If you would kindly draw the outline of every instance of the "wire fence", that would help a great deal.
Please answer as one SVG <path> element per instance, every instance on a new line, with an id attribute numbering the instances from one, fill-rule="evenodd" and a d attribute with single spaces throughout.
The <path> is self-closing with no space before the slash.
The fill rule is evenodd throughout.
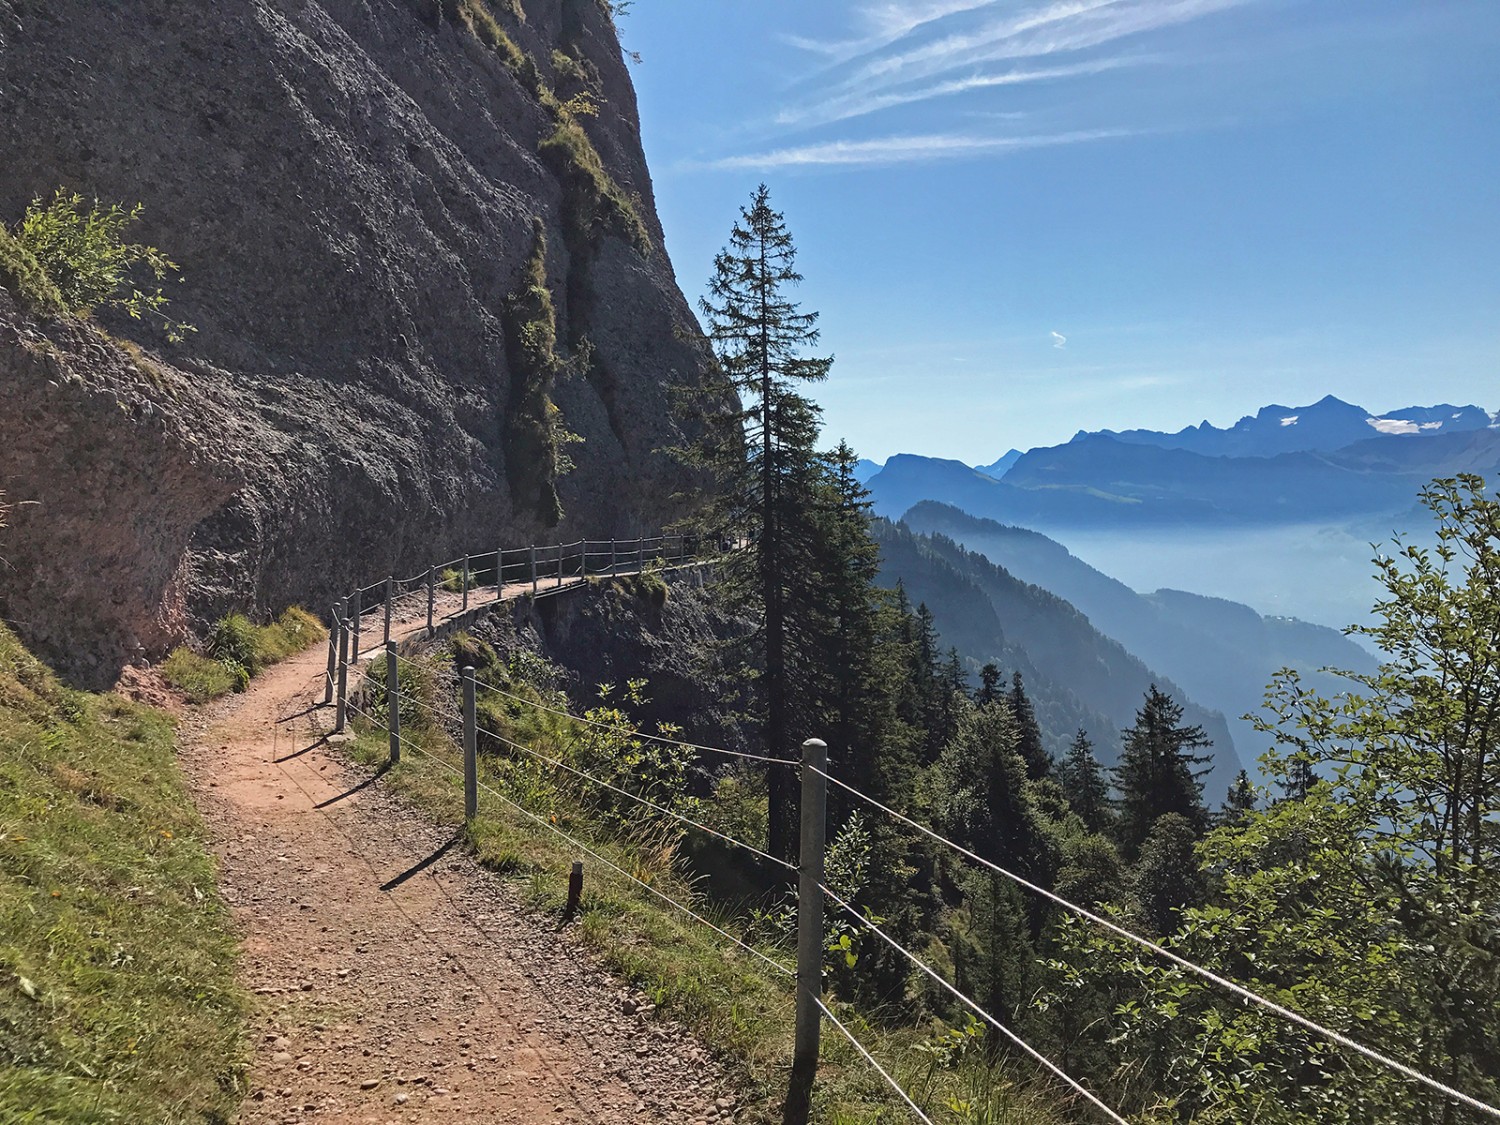
<path id="1" fill-rule="evenodd" d="M 904 945 L 824 881 L 827 785 L 833 785 L 876 812 L 910 828 L 964 859 L 1189 973 L 1241 1003 L 1250 1004 L 1476 1112 L 1500 1120 L 1499 1109 L 1311 1019 L 995 863 L 827 772 L 826 746 L 817 740 L 805 742 L 801 759 L 737 751 L 644 732 L 582 716 L 502 688 L 478 682 L 473 668 L 461 670 L 462 707 L 452 710 L 429 703 L 401 686 L 417 680 L 422 669 L 399 651 L 389 625 L 400 599 L 424 595 L 432 605 L 434 572 L 456 572 L 467 608 L 473 555 L 409 581 L 376 584 L 386 595 L 378 610 L 385 613 L 386 697 L 383 716 L 364 707 L 365 696 L 347 692 L 347 668 L 360 654 L 350 635 L 358 630 L 362 591 L 357 591 L 337 609 L 329 646 L 328 701 L 337 695 L 340 728 L 346 710 L 388 735 L 392 762 L 407 748 L 464 779 L 466 819 L 476 815 L 481 792 L 560 838 L 630 884 L 672 907 L 779 974 L 796 977 L 797 1045 L 787 1106 L 808 1104 L 818 1056 L 818 1026 L 825 1021 L 843 1035 L 919 1121 L 932 1125 L 929 1114 L 822 999 L 827 934 L 822 913 L 825 899 L 862 931 L 883 943 L 1068 1089 L 1100 1120 L 1127 1125 L 1127 1118 Z M 637 877 L 568 831 L 482 780 L 476 762 L 480 733 L 497 745 L 630 802 L 633 806 L 734 847 L 797 877 L 798 952 L 795 970 L 723 928 L 686 903 Z M 620 738 L 671 745 L 691 752 L 756 760 L 772 768 L 800 768 L 803 784 L 801 850 L 796 864 L 678 810 L 478 723 L 475 702 L 480 691 Z M 566 584 L 571 559 L 576 560 L 575 579 L 595 573 L 620 573 L 621 545 L 611 542 L 608 554 L 584 542 L 554 548 L 548 566 L 557 590 Z M 464 747 L 462 767 L 414 742 L 400 730 L 399 714 L 403 701 L 424 709 Z M 633 540 L 627 565 L 639 566 L 649 550 L 660 551 L 673 537 Z M 491 552 L 496 601 L 507 587 L 507 551 Z M 520 585 L 540 586 L 536 548 L 527 548 Z M 675 560 L 690 558 L 684 537 L 677 537 Z M 590 559 L 610 562 L 605 571 L 590 571 Z M 786 1120 L 806 1120 L 805 1109 Z"/>

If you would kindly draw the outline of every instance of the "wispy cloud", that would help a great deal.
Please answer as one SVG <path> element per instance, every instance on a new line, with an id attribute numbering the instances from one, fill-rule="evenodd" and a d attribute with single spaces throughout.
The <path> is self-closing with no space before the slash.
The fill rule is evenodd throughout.
<path id="1" fill-rule="evenodd" d="M 917 3 L 888 1 L 863 7 L 856 15 L 869 30 L 867 34 L 842 39 L 822 40 L 796 35 L 783 35 L 784 41 L 801 49 L 837 60 L 846 60 L 888 46 L 920 28 L 953 15 L 985 8 L 994 4 L 996 0 L 925 0 Z"/>
<path id="2" fill-rule="evenodd" d="M 710 162 L 709 167 L 724 170 L 763 170 L 825 166 L 868 167 L 918 163 L 1088 142 L 1137 135 L 1140 129 L 1098 129 L 1046 134 L 1002 137 L 947 134 L 893 136 L 863 140 L 838 140 L 779 149 L 760 153 L 736 155 Z"/>
<path id="3" fill-rule="evenodd" d="M 776 121 L 782 125 L 828 124 L 872 114 L 886 109 L 988 89 L 1098 74 L 1126 67 L 1143 65 L 1157 60 L 1147 55 L 1098 59 L 1072 64 L 971 75 L 913 89 L 882 94 L 858 93 L 782 111 Z"/>
<path id="4" fill-rule="evenodd" d="M 970 26 L 936 38 L 910 37 L 911 42 L 897 41 L 862 58 L 839 84 L 852 90 L 873 83 L 887 85 L 927 79 L 956 70 L 1007 60 L 1031 59 L 1101 47 L 1129 37 L 1183 23 L 1244 4 L 1249 0 L 1061 0 L 1029 11 L 970 21 Z"/>
<path id="5" fill-rule="evenodd" d="M 1050 335 L 1053 341 L 1053 348 L 1060 350 L 1065 350 L 1067 342 L 1067 337 L 1055 331 L 1051 331 Z"/>

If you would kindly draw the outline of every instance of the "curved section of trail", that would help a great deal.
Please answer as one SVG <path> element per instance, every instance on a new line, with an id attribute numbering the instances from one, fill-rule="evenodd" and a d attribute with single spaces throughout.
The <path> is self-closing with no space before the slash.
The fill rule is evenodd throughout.
<path id="1" fill-rule="evenodd" d="M 221 866 L 221 885 L 242 939 L 241 977 L 255 999 L 250 1092 L 240 1119 L 244 1123 L 340 1122 L 613 1123 L 732 1121 L 736 1109 L 719 1068 L 692 1038 L 666 1022 L 626 1014 L 625 989 L 582 956 L 552 920 L 531 914 L 507 885 L 478 867 L 453 840 L 453 828 L 430 824 L 387 793 L 377 777 L 350 765 L 322 739 L 325 717 L 309 705 L 321 697 L 326 648 L 319 646 L 268 670 L 245 691 L 183 721 L 184 764 Z M 397 624 L 397 635 L 417 632 L 425 622 L 423 618 Z"/>

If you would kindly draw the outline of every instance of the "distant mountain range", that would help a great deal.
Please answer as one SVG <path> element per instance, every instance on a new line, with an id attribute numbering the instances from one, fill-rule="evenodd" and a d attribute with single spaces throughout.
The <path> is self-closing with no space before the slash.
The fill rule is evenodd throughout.
<path id="1" fill-rule="evenodd" d="M 1500 471 L 1500 430 L 1479 407 L 1416 407 L 1377 417 L 1331 397 L 1305 408 L 1269 407 L 1223 431 L 1206 424 L 1167 435 L 1144 430 L 1080 434 L 1064 445 L 1028 450 L 1002 469 L 1008 457 L 979 470 L 956 461 L 905 454 L 894 455 L 867 482 L 878 514 L 897 519 L 919 501 L 934 500 L 1004 523 L 1047 529 L 1189 526 L 1205 527 L 1332 522 L 1410 511 L 1422 486 L 1432 478 L 1469 470 L 1491 476 Z"/>
<path id="2" fill-rule="evenodd" d="M 1118 432 L 1105 430 L 1092 434 L 1080 431 L 1074 441 L 1094 436 L 1111 437 L 1119 441 L 1223 457 L 1267 457 L 1289 452 L 1337 450 L 1377 436 L 1432 436 L 1488 429 L 1495 421 L 1488 412 L 1474 405 L 1411 407 L 1378 416 L 1330 395 L 1307 407 L 1289 407 L 1275 404 L 1262 407 L 1255 415 L 1243 417 L 1229 429 L 1219 429 L 1206 421 L 1171 434 L 1137 428 Z"/>
<path id="3" fill-rule="evenodd" d="M 1375 658 L 1339 631 L 1286 617 L 1265 617 L 1237 602 L 1171 590 L 1142 594 L 1078 559 L 1062 545 L 1037 532 L 972 517 L 950 506 L 926 501 L 908 511 L 905 522 L 915 532 L 947 537 L 982 555 L 1014 577 L 1051 592 L 1085 615 L 1094 628 L 1176 683 L 1202 706 L 1224 713 L 1242 759 L 1253 762 L 1268 741 L 1240 716 L 1260 709 L 1264 687 L 1281 667 L 1298 668 L 1308 686 L 1329 694 L 1348 685 L 1317 670 L 1330 666 L 1366 672 L 1375 670 Z"/>
<path id="4" fill-rule="evenodd" d="M 1021 671 L 1050 752 L 1059 757 L 1078 728 L 1086 729 L 1102 762 L 1111 763 L 1118 757 L 1121 730 L 1132 725 L 1147 688 L 1154 682 L 1184 705 L 1186 721 L 1202 724 L 1214 742 L 1212 770 L 1205 780 L 1205 799 L 1216 808 L 1241 765 L 1229 724 L 1222 713 L 1207 708 L 1163 669 L 1151 667 L 1092 624 L 1087 616 L 1061 597 L 1016 576 L 1005 567 L 943 535 L 918 535 L 902 524 L 876 520 L 873 531 L 881 550 L 881 585 L 894 586 L 899 580 L 913 604 L 924 604 L 932 611 L 942 646 L 957 648 L 972 678 L 984 663 L 996 662 L 1006 674 Z"/>

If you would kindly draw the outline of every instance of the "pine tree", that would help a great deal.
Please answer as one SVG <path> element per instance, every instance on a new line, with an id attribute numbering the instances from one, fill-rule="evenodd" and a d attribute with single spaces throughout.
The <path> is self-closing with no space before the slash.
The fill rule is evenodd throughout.
<path id="1" fill-rule="evenodd" d="M 1111 771 L 1119 794 L 1118 841 L 1127 858 L 1134 858 L 1156 820 L 1167 813 L 1177 813 L 1185 819 L 1195 834 L 1202 836 L 1209 820 L 1202 800 L 1200 776 L 1207 771 L 1194 769 L 1210 759 L 1190 752 L 1213 745 L 1200 725 L 1181 726 L 1183 707 L 1152 684 L 1132 728 L 1121 732 L 1124 742 L 1120 763 Z"/>
<path id="2" fill-rule="evenodd" d="M 1065 793 L 1072 808 L 1091 832 L 1103 831 L 1113 820 L 1108 787 L 1102 768 L 1093 752 L 1093 746 L 1084 729 L 1080 727 L 1064 759 L 1056 768 L 1055 776 Z"/>
<path id="3" fill-rule="evenodd" d="M 774 757 L 791 757 L 796 751 L 792 722 L 795 655 L 789 652 L 789 620 L 804 608 L 790 589 L 815 542 L 812 486 L 819 475 L 814 449 L 818 427 L 818 408 L 793 388 L 826 378 L 832 359 L 804 355 L 818 343 L 817 312 L 804 312 L 785 292 L 803 278 L 795 269 L 796 250 L 782 215 L 770 207 L 768 189 L 762 183 L 732 229 L 728 246 L 716 256 L 714 274 L 701 307 L 718 362 L 746 405 L 710 434 L 697 461 L 717 473 L 721 496 L 711 517 L 748 535 L 751 545 L 729 570 L 731 583 L 738 577 L 762 624 L 758 637 L 764 667 L 759 689 L 765 748 Z M 795 789 L 791 773 L 773 768 L 768 776 L 769 851 L 783 858 L 794 854 Z"/>
<path id="4" fill-rule="evenodd" d="M 981 705 L 994 702 L 1001 696 L 999 685 L 1002 675 L 1000 668 L 994 663 L 986 663 L 980 671 L 981 686 L 975 697 L 977 703 Z"/>
<path id="5" fill-rule="evenodd" d="M 1048 776 L 1052 766 L 1051 759 L 1045 748 L 1040 728 L 1032 705 L 1025 693 L 1021 671 L 1013 673 L 1010 702 L 1016 725 L 1018 742 L 1017 749 L 1026 764 L 1028 776 L 1034 779 Z"/>
<path id="6" fill-rule="evenodd" d="M 1258 794 L 1246 771 L 1242 769 L 1238 773 L 1234 781 L 1229 788 L 1221 811 L 1216 820 L 1219 825 L 1235 825 L 1244 819 L 1247 814 L 1256 810 L 1258 802 Z"/>

